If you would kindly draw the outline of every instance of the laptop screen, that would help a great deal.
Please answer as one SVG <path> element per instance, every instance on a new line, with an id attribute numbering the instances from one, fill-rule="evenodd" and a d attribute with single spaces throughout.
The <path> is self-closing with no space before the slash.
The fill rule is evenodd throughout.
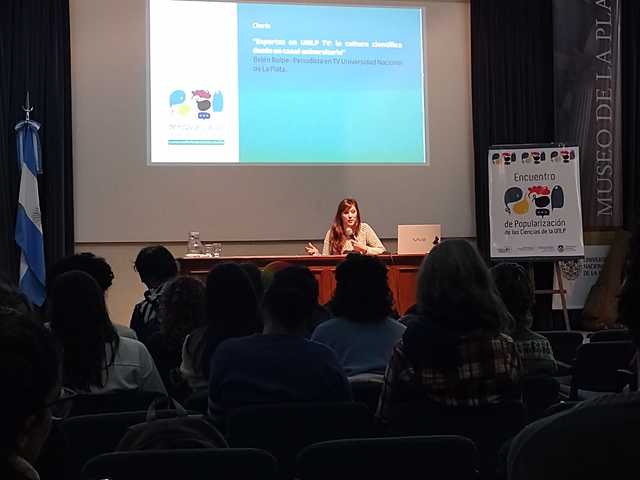
<path id="1" fill-rule="evenodd" d="M 398 254 L 426 254 L 436 245 L 440 242 L 441 236 L 441 224 L 430 224 L 428 225 L 398 225 Z"/>

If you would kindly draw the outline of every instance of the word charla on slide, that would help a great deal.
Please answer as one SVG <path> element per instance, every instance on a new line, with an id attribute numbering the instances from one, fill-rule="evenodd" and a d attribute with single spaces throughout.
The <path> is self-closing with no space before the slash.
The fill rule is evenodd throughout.
<path id="1" fill-rule="evenodd" d="M 240 4 L 225 2 L 150 0 L 149 16 L 149 162 L 154 163 L 385 164 L 427 164 L 425 92 L 423 58 L 423 9 L 415 8 L 273 4 Z"/>

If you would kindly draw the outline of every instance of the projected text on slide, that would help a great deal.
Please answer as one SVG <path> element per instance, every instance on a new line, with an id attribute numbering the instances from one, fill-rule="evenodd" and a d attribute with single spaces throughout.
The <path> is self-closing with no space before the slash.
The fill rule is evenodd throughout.
<path id="1" fill-rule="evenodd" d="M 243 4 L 187 1 L 150 0 L 150 110 L 150 163 L 345 164 L 418 164 L 426 162 L 425 104 L 423 60 L 423 21 L 421 8 L 391 8 L 269 4 Z"/>

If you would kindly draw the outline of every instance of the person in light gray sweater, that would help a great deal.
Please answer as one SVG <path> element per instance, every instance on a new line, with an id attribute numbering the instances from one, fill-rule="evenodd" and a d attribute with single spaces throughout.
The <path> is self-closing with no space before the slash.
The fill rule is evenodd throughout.
<path id="1" fill-rule="evenodd" d="M 365 373 L 374 373 L 383 374 L 395 345 L 404 333 L 405 326 L 390 317 L 393 302 L 387 279 L 387 267 L 375 258 L 356 254 L 350 254 L 336 269 L 336 289 L 331 304 L 331 310 L 335 317 L 321 324 L 314 330 L 311 339 L 329 346 L 336 354 L 347 376 L 351 377 Z"/>

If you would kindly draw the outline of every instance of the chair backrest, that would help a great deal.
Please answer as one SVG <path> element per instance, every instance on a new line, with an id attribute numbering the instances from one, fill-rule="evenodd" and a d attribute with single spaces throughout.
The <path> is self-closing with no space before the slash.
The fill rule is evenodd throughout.
<path id="1" fill-rule="evenodd" d="M 577 350 L 572 379 L 571 397 L 576 400 L 579 389 L 601 392 L 614 392 L 619 391 L 621 386 L 619 380 L 618 369 L 628 369 L 637 347 L 631 342 L 596 342 L 581 345 Z"/>
<path id="2" fill-rule="evenodd" d="M 195 392 L 188 396 L 184 402 L 184 407 L 189 410 L 196 411 L 203 414 L 207 414 L 208 406 L 208 390 L 199 390 Z"/>
<path id="3" fill-rule="evenodd" d="M 329 441 L 314 444 L 302 450 L 297 458 L 297 475 L 302 480 L 353 480 L 357 479 L 378 480 L 387 480 L 400 477 L 404 480 L 415 480 L 427 478 L 454 480 L 472 480 L 476 478 L 477 462 L 477 452 L 474 443 L 469 439 L 458 436 L 413 436 L 364 439 L 352 439 Z"/>
<path id="4" fill-rule="evenodd" d="M 560 384 L 556 378 L 546 375 L 537 375 L 535 376 L 529 376 L 524 378 L 522 383 L 523 391 L 523 401 L 525 405 L 527 413 L 527 418 L 529 422 L 539 418 L 544 415 L 545 410 L 559 401 Z"/>
<path id="5" fill-rule="evenodd" d="M 165 450 L 107 453 L 94 458 L 85 465 L 82 472 L 82 480 L 100 480 L 104 479 L 121 480 L 138 480 L 142 479 L 165 480 L 202 480 L 210 477 L 219 480 L 270 480 L 275 478 L 277 469 L 276 460 L 267 452 L 255 449 L 194 449 L 190 450 Z"/>
<path id="6" fill-rule="evenodd" d="M 578 347 L 584 343 L 584 337 L 580 332 L 572 331 L 538 331 L 538 333 L 545 336 L 550 342 L 555 358 L 565 363 L 572 364 Z"/>
<path id="7" fill-rule="evenodd" d="M 70 475 L 74 478 L 79 478 L 82 466 L 90 459 L 101 454 L 115 451 L 116 447 L 130 426 L 146 421 L 147 410 L 132 412 L 86 415 L 68 418 L 60 423 L 60 428 L 64 436 L 67 445 L 66 452 L 69 458 Z"/>
<path id="8" fill-rule="evenodd" d="M 264 405 L 240 408 L 230 414 L 227 425 L 227 438 L 231 447 L 256 448 L 267 450 L 275 456 L 285 477 L 291 476 L 294 472 L 296 454 L 306 446 L 322 441 L 350 438 L 363 438 L 369 436 L 373 425 L 372 416 L 365 404 L 341 401 L 340 403 L 301 403 Z"/>
<path id="9" fill-rule="evenodd" d="M 369 376 L 350 377 L 349 380 L 354 400 L 364 404 L 368 407 L 372 415 L 376 412 L 378 403 L 384 380 L 383 375 L 371 375 Z"/>
<path id="10" fill-rule="evenodd" d="M 588 338 L 590 343 L 602 342 L 607 341 L 632 341 L 632 336 L 628 329 L 609 329 L 597 331 L 590 334 Z"/>
<path id="11" fill-rule="evenodd" d="M 156 392 L 149 392 L 137 390 L 131 390 L 127 391 L 118 391 L 106 393 L 92 394 L 81 394 L 74 398 L 71 416 L 87 415 L 107 413 L 128 412 L 146 410 L 153 401 L 163 395 Z"/>
<path id="12" fill-rule="evenodd" d="M 405 403 L 394 408 L 396 412 L 390 422 L 388 431 L 392 435 L 459 435 L 471 439 L 476 445 L 480 454 L 481 471 L 495 471 L 498 459 L 498 452 L 505 442 L 514 436 L 526 425 L 526 413 L 524 405 L 520 402 L 510 402 L 474 407 L 455 407 L 443 406 L 427 399 Z"/>

